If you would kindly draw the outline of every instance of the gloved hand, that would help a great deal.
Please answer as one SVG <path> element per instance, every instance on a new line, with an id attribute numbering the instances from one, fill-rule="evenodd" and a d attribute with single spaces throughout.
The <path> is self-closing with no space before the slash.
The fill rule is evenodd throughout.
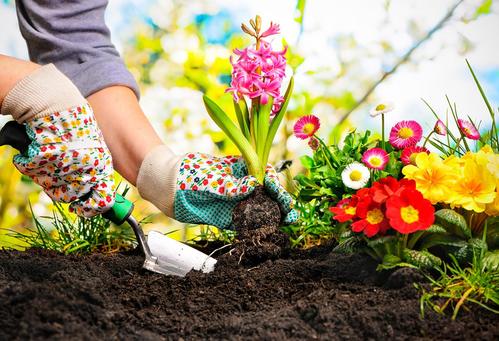
<path id="1" fill-rule="evenodd" d="M 92 109 L 71 81 L 62 74 L 51 64 L 38 69 L 19 82 L 6 96 L 1 109 L 1 114 L 11 114 L 19 123 L 23 123 L 31 142 L 27 151 L 14 157 L 14 164 L 19 171 L 33 179 L 54 201 L 71 203 L 70 208 L 81 216 L 90 217 L 107 211 L 114 203 L 114 186 L 112 161 L 111 156 L 95 120 Z"/>
<path id="2" fill-rule="evenodd" d="M 220 158 L 200 153 L 190 153 L 181 157 L 174 157 L 166 146 L 159 146 L 147 156 L 140 169 L 137 185 L 142 197 L 152 202 L 167 215 L 183 222 L 213 225 L 223 229 L 231 228 L 232 212 L 237 203 L 243 200 L 251 194 L 258 185 L 258 181 L 253 176 L 249 176 L 245 162 L 241 157 L 231 156 Z M 276 173 L 272 166 L 267 166 L 264 185 L 269 195 L 276 200 L 285 216 L 284 223 L 291 223 L 297 220 L 297 212 L 292 208 L 293 200 L 280 184 Z M 158 173 L 164 174 L 159 178 Z"/>

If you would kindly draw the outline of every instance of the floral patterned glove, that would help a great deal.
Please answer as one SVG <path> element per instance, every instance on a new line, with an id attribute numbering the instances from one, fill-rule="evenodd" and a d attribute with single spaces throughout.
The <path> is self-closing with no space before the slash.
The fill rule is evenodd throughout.
<path id="1" fill-rule="evenodd" d="M 225 229 L 231 227 L 232 212 L 237 203 L 250 195 L 258 184 L 256 178 L 249 175 L 244 159 L 240 157 L 228 156 L 221 158 L 199 153 L 190 153 L 183 158 L 180 164 L 174 201 L 174 209 L 175 219 L 183 222 L 209 224 Z M 280 184 L 275 170 L 269 165 L 266 170 L 265 187 L 270 196 L 279 203 L 281 209 L 286 215 L 284 222 L 291 223 L 297 219 L 297 214 L 292 208 L 292 198 Z"/>
<path id="2" fill-rule="evenodd" d="M 10 114 L 20 123 L 24 124 L 31 142 L 26 152 L 14 156 L 14 164 L 19 171 L 33 179 L 55 201 L 71 203 L 70 208 L 81 216 L 90 217 L 107 211 L 114 203 L 114 188 L 112 159 L 95 119 L 91 108 L 72 83 L 51 64 L 41 68 L 18 83 L 7 95 L 1 108 L 2 114 Z"/>
<path id="3" fill-rule="evenodd" d="M 52 199 L 59 202 L 71 203 L 70 208 L 81 216 L 90 217 L 107 211 L 114 204 L 114 186 L 112 160 L 102 135 L 96 124 L 92 110 L 89 105 L 85 105 L 33 120 L 25 124 L 28 135 L 32 141 L 26 153 L 14 156 L 14 164 L 19 171 L 33 179 L 35 183 L 39 184 Z"/>

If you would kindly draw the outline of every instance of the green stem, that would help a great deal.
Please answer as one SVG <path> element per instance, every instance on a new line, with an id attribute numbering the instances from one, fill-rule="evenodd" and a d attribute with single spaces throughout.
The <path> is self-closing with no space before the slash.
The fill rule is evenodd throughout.
<path id="1" fill-rule="evenodd" d="M 451 151 L 450 155 L 454 155 L 458 149 L 459 149 L 461 140 L 463 140 L 463 137 L 462 136 L 457 140 L 456 145 Z"/>
<path id="2" fill-rule="evenodd" d="M 330 162 L 329 157 L 333 158 L 328 147 L 326 145 L 318 136 L 317 138 L 314 134 L 314 136 L 319 142 L 321 146 L 321 149 L 323 153 L 327 163 L 331 170 L 335 170 L 334 169 Z M 329 155 L 326 155 L 327 154 Z"/>
<path id="3" fill-rule="evenodd" d="M 429 139 L 435 131 L 433 131 L 429 133 L 424 142 L 422 147 L 424 148 L 426 145 Z"/>
<path id="4" fill-rule="evenodd" d="M 381 130 L 382 134 L 381 147 L 383 149 L 385 149 L 385 117 L 384 113 L 381 114 L 382 118 L 382 125 Z"/>

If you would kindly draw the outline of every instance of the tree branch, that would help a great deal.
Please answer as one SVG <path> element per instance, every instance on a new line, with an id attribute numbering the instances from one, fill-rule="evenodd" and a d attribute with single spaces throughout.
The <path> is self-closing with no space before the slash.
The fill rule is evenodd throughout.
<path id="1" fill-rule="evenodd" d="M 428 31 L 426 35 L 413 45 L 399 60 L 390 70 L 382 74 L 382 75 L 376 82 L 372 84 L 361 98 L 361 99 L 356 102 L 352 108 L 342 115 L 338 123 L 339 124 L 343 123 L 349 116 L 351 114 L 363 104 L 381 83 L 385 81 L 388 77 L 395 73 L 400 66 L 408 61 L 412 55 L 423 43 L 427 41 L 438 31 L 451 19 L 455 12 L 456 8 L 465 0 L 459 0 L 451 7 L 447 13 L 432 29 Z"/>

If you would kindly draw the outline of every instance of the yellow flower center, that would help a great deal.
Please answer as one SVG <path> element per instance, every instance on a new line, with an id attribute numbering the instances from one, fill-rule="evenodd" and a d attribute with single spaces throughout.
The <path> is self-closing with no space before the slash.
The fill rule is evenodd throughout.
<path id="1" fill-rule="evenodd" d="M 345 213 L 349 215 L 355 215 L 356 213 L 356 207 L 352 207 L 350 206 L 345 209 Z"/>
<path id="2" fill-rule="evenodd" d="M 414 134 L 412 129 L 407 127 L 404 127 L 399 130 L 398 135 L 400 138 L 405 139 L 412 137 Z"/>
<path id="3" fill-rule="evenodd" d="M 315 125 L 312 123 L 306 123 L 303 127 L 303 132 L 308 135 L 312 135 L 313 134 L 315 129 Z"/>
<path id="4" fill-rule="evenodd" d="M 358 170 L 353 170 L 350 174 L 349 176 L 351 181 L 360 181 L 362 178 L 362 173 Z"/>
<path id="5" fill-rule="evenodd" d="M 377 111 L 381 111 L 385 109 L 386 109 L 386 105 L 384 104 L 380 104 L 376 106 L 375 109 Z"/>
<path id="6" fill-rule="evenodd" d="M 369 160 L 369 162 L 372 166 L 377 167 L 378 167 L 382 164 L 382 160 L 378 157 L 371 157 Z"/>
<path id="7" fill-rule="evenodd" d="M 368 223 L 373 225 L 378 224 L 382 222 L 384 218 L 384 216 L 381 210 L 376 208 L 367 212 L 366 219 Z"/>
<path id="8" fill-rule="evenodd" d="M 404 222 L 410 224 L 418 221 L 419 219 L 419 211 L 416 209 L 411 205 L 404 207 L 401 208 L 401 217 Z"/>

